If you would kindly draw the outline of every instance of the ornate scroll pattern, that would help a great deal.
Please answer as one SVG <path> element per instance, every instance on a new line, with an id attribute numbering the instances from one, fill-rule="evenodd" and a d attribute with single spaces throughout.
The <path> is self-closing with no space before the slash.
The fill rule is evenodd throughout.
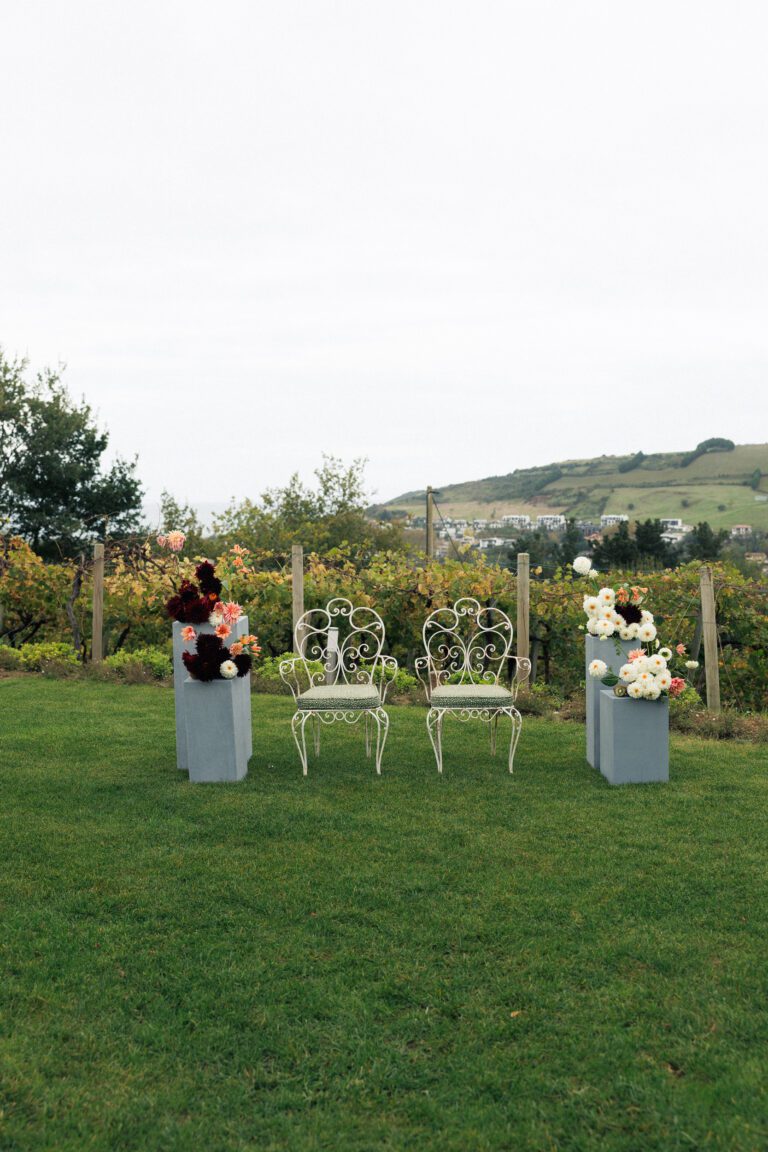
<path id="1" fill-rule="evenodd" d="M 417 675 L 424 686 L 430 707 L 427 718 L 427 729 L 436 759 L 438 770 L 442 774 L 442 730 L 444 716 L 449 715 L 462 722 L 478 719 L 491 725 L 491 748 L 495 755 L 497 723 L 500 716 L 509 716 L 512 726 L 508 765 L 511 773 L 522 724 L 521 715 L 514 705 L 519 686 L 530 675 L 530 660 L 510 656 L 513 639 L 513 628 L 508 616 L 499 608 L 482 606 L 475 598 L 464 597 L 447 607 L 436 609 L 427 619 L 423 627 L 424 654 L 415 661 Z M 502 697 L 497 705 L 490 701 L 486 704 L 469 699 L 463 707 L 459 700 L 450 706 L 432 707 L 432 695 L 438 689 L 448 684 L 477 689 L 475 696 L 482 696 L 482 686 L 498 686 L 502 671 L 514 671 L 508 697 Z"/>
<path id="2" fill-rule="evenodd" d="M 335 597 L 323 608 L 310 610 L 301 617 L 295 631 L 295 650 L 299 655 L 280 664 L 280 676 L 290 687 L 298 706 L 292 721 L 292 729 L 305 776 L 308 769 L 305 728 L 311 716 L 315 753 L 319 753 L 321 727 L 337 720 L 353 725 L 365 716 L 366 755 L 370 756 L 372 748 L 372 726 L 376 726 L 376 748 L 375 761 L 377 774 L 381 773 L 381 761 L 390 721 L 383 708 L 389 683 L 397 669 L 397 661 L 391 656 L 383 654 L 385 627 L 378 613 L 368 606 L 355 606 L 347 598 Z M 379 703 L 377 707 L 348 709 L 341 706 L 310 709 L 298 699 L 306 689 L 336 688 L 345 685 L 370 685 L 377 689 Z M 319 670 L 312 668 L 318 661 L 321 666 Z M 331 642 L 336 629 L 336 643 Z"/>

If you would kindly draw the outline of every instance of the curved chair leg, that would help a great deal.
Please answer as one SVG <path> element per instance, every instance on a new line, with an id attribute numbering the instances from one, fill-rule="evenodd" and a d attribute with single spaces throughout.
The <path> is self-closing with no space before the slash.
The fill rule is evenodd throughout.
<path id="1" fill-rule="evenodd" d="M 388 733 L 389 725 L 389 719 L 388 715 L 383 708 L 379 708 L 374 712 L 366 714 L 366 721 L 371 715 L 377 726 L 376 751 L 376 756 L 375 761 L 377 774 L 381 775 L 381 762 Z"/>
<path id="2" fill-rule="evenodd" d="M 498 718 L 498 713 L 495 713 L 490 722 L 490 733 L 491 753 L 492 757 L 496 755 L 497 736 Z"/>
<path id="3" fill-rule="evenodd" d="M 505 711 L 510 718 L 512 727 L 511 739 L 509 753 L 509 772 L 512 773 L 515 753 L 520 736 L 522 727 L 522 718 L 517 710 L 513 708 Z"/>
<path id="4" fill-rule="evenodd" d="M 292 731 L 299 754 L 302 765 L 304 775 L 306 776 L 308 771 L 307 756 L 305 733 L 305 728 L 307 721 L 310 717 L 311 713 L 307 712 L 297 711 L 294 715 L 291 722 Z"/>
<path id="5" fill-rule="evenodd" d="M 314 753 L 316 757 L 319 756 L 320 750 L 321 724 L 320 717 L 313 713 L 312 719 L 313 723 Z"/>
<path id="6" fill-rule="evenodd" d="M 442 774 L 442 722 L 443 714 L 439 709 L 430 708 L 426 720 L 428 733 L 436 759 L 438 773 Z"/>
<path id="7" fill-rule="evenodd" d="M 370 713 L 366 712 L 364 719 L 365 731 L 365 741 L 366 757 L 370 758 L 372 747 L 372 725 Z"/>

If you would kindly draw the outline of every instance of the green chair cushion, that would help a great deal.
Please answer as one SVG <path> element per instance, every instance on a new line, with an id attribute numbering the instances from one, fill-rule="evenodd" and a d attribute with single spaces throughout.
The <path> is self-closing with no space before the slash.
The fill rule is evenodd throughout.
<path id="1" fill-rule="evenodd" d="M 336 685 L 320 685 L 309 689 L 297 698 L 297 707 L 301 710 L 340 710 L 344 711 L 374 709 L 381 706 L 380 696 L 376 687 L 370 684 L 338 684 Z"/>
<path id="2" fill-rule="evenodd" d="M 501 708 L 510 706 L 513 702 L 512 692 L 501 686 L 493 684 L 463 684 L 461 685 L 443 685 L 433 690 L 430 703 L 433 708 Z"/>

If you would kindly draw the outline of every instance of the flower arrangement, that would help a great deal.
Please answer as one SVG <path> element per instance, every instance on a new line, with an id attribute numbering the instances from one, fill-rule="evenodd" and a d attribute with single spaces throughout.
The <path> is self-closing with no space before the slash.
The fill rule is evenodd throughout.
<path id="1" fill-rule="evenodd" d="M 182 631 L 183 638 L 187 641 L 195 640 L 195 652 L 182 652 L 182 660 L 190 676 L 194 679 L 206 682 L 221 679 L 228 680 L 247 675 L 252 666 L 253 658 L 260 650 L 256 636 L 247 636 L 226 648 L 222 636 L 215 634 L 196 634 L 191 626 Z"/>
<path id="2" fill-rule="evenodd" d="M 622 582 L 617 588 L 605 586 L 584 597 L 583 607 L 587 617 L 586 631 L 602 640 L 615 636 L 622 640 L 638 640 L 644 643 L 650 643 L 656 639 L 657 632 L 653 614 L 642 606 L 648 588 Z M 592 567 L 588 557 L 580 556 L 573 563 L 573 569 L 577 574 L 590 578 L 597 584 L 601 575 Z"/>
<path id="3" fill-rule="evenodd" d="M 659 647 L 656 652 L 640 647 L 628 653 L 628 661 L 620 669 L 618 675 L 610 672 L 605 662 L 598 659 L 593 660 L 589 666 L 589 676 L 601 679 L 606 686 L 613 687 L 617 696 L 638 699 L 656 700 L 665 695 L 675 698 L 681 694 L 686 686 L 686 676 L 674 675 L 675 658 L 670 647 Z M 697 661 L 688 660 L 683 663 L 686 670 L 694 670 L 699 666 Z M 679 659 L 685 655 L 685 645 L 677 644 L 675 651 Z"/>

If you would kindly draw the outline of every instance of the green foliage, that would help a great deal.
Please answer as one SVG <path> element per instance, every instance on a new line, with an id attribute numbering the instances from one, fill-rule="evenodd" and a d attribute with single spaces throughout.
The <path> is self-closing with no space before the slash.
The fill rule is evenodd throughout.
<path id="1" fill-rule="evenodd" d="M 158 647 L 145 647 L 129 651 L 121 650 L 105 658 L 103 662 L 104 666 L 124 678 L 135 681 L 146 678 L 160 680 L 169 678 L 173 673 L 172 658 L 166 649 Z"/>
<path id="2" fill-rule="evenodd" d="M 72 555 L 86 542 L 102 536 L 107 529 L 113 538 L 138 528 L 142 494 L 133 463 L 118 459 L 107 472 L 101 470 L 101 459 L 108 445 L 108 434 L 97 429 L 91 409 L 84 400 L 77 404 L 71 399 L 58 372 L 45 368 L 31 385 L 25 379 L 27 361 L 7 359 L 0 348 L 0 515 L 8 520 L 12 532 L 28 540 L 37 553 L 44 556 Z"/>
<path id="3" fill-rule="evenodd" d="M 635 455 L 618 465 L 618 472 L 623 474 L 632 471 L 640 466 L 646 458 L 643 451 L 638 451 Z"/>
<path id="4" fill-rule="evenodd" d="M 69 643 L 55 641 L 24 644 L 19 651 L 19 665 L 23 670 L 38 672 L 48 672 L 80 666 L 80 660 Z"/>
<path id="5" fill-rule="evenodd" d="M 265 551 L 287 555 L 293 543 L 301 543 L 306 551 L 326 552 L 340 546 L 353 547 L 360 564 L 378 550 L 402 547 L 402 529 L 397 523 L 376 524 L 365 515 L 364 459 L 358 459 L 346 468 L 338 458 L 324 455 L 322 466 L 315 471 L 316 487 L 308 488 L 295 473 L 286 486 L 265 491 L 257 504 L 249 500 L 232 505 L 214 521 L 214 531 L 222 548 L 236 543 L 255 551 Z"/>
<path id="6" fill-rule="evenodd" d="M 761 470 L 759 468 L 755 468 L 749 480 L 749 486 L 755 491 L 759 490 L 762 474 Z"/>
<path id="7" fill-rule="evenodd" d="M 706 521 L 696 525 L 692 531 L 688 534 L 685 540 L 685 549 L 687 557 L 691 560 L 697 559 L 702 560 L 718 560 L 725 544 L 729 537 L 728 531 L 722 529 L 715 532 Z"/>
<path id="8" fill-rule="evenodd" d="M 21 667 L 21 655 L 19 650 L 11 647 L 6 644 L 0 644 L 0 670 L 5 671 L 15 671 Z"/>
<path id="9" fill-rule="evenodd" d="M 709 452 L 724 451 L 730 452 L 735 450 L 735 443 L 727 438 L 720 438 L 716 437 L 700 442 L 697 446 L 695 450 L 684 455 L 680 462 L 680 467 L 685 468 L 702 455 Z"/>

